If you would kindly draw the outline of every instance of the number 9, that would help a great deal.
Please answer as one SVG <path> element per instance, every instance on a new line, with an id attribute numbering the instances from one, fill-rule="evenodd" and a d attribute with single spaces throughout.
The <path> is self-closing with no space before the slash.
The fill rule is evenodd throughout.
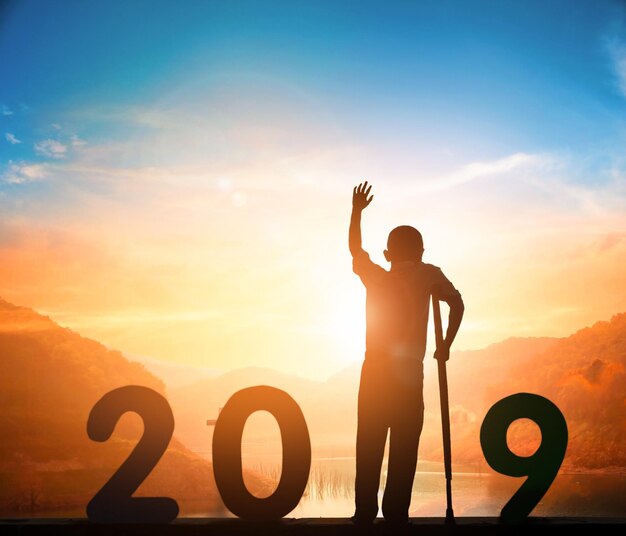
<path id="1" fill-rule="evenodd" d="M 515 477 L 528 476 L 526 480 L 501 511 L 501 520 L 508 524 L 517 524 L 524 521 L 547 491 L 557 474 L 565 454 L 568 440 L 568 432 L 566 422 L 560 410 L 550 400 L 535 394 L 519 393 L 507 397 L 494 404 L 488 412 L 482 424 L 480 432 L 480 441 L 484 456 L 491 468 L 500 473 Z M 516 420 L 526 418 L 535 422 L 539 427 L 542 435 L 541 442 L 535 453 L 526 457 L 516 455 L 509 449 L 506 437 L 509 426 Z"/>

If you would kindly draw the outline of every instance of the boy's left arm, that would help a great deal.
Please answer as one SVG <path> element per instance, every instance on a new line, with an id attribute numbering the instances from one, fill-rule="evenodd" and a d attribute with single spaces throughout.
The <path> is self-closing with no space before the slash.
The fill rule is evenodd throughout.
<path id="1" fill-rule="evenodd" d="M 457 334 L 460 327 L 464 312 L 464 304 L 460 294 L 457 296 L 442 300 L 449 304 L 449 312 L 448 325 L 443 343 L 443 348 L 435 350 L 435 359 L 444 359 L 446 362 L 449 358 L 450 352 L 450 348 Z"/>

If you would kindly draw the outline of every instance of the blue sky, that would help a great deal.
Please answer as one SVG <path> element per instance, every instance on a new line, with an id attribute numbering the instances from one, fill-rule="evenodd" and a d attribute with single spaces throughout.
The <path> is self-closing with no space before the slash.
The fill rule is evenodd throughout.
<path id="1" fill-rule="evenodd" d="M 4 11 L 0 44 L 0 72 L 4 73 L 0 101 L 15 115 L 3 118 L 4 128 L 26 143 L 19 147 L 1 147 L 3 160 L 27 157 L 37 135 L 46 134 L 46 125 L 74 108 L 101 105 L 153 104 L 185 83 L 191 91 L 209 91 L 213 82 L 223 76 L 244 85 L 257 81 L 295 86 L 347 127 L 375 141 L 403 136 L 421 138 L 427 128 L 429 138 L 453 145 L 463 140 L 465 149 L 489 155 L 516 144 L 529 150 L 563 148 L 584 152 L 590 146 L 622 144 L 626 103 L 610 46 L 624 37 L 624 5 L 619 2 L 493 2 L 331 2 L 188 2 L 182 7 L 169 2 L 63 2 L 63 7 L 47 1 L 9 2 Z M 106 138 L 107 126 L 75 123 L 75 129 Z"/>
<path id="2" fill-rule="evenodd" d="M 365 243 L 380 263 L 387 230 L 402 221 L 418 226 L 425 234 L 427 254 L 462 288 L 469 313 L 458 343 L 463 347 L 478 347 L 511 335 L 561 335 L 624 309 L 626 286 L 619 268 L 626 260 L 626 5 L 619 1 L 235 2 L 115 1 L 1 1 L 0 7 L 0 296 L 47 312 L 62 323 L 135 355 L 200 362 L 208 346 L 219 345 L 236 365 L 267 362 L 293 369 L 289 348 L 305 337 L 312 357 L 311 375 L 336 370 L 332 355 L 358 355 L 358 349 L 335 328 L 361 318 L 362 290 L 351 274 L 345 242 L 346 200 L 355 182 L 367 177 L 376 185 L 376 200 L 365 223 Z M 252 361 L 251 332 L 265 341 L 266 355 Z M 245 318 L 238 328 L 232 318 Z"/>

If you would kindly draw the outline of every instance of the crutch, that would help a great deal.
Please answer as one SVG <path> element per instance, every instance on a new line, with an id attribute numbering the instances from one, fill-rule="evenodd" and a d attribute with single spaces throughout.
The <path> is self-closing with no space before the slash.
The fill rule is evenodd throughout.
<path id="1" fill-rule="evenodd" d="M 451 443 L 448 392 L 446 362 L 442 359 L 438 359 L 438 371 L 439 383 L 443 441 L 444 463 L 446 483 L 446 492 L 447 502 L 445 524 L 454 524 L 455 522 L 452 504 L 452 497 L 451 482 L 452 478 L 451 463 Z M 435 293 L 432 294 L 433 317 L 435 328 L 436 347 L 440 349 L 443 345 L 442 323 L 439 300 Z"/>

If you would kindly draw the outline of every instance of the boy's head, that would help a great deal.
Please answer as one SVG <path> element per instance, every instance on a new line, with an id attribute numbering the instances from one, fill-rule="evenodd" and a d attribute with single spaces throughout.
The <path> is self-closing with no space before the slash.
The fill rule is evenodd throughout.
<path id="1" fill-rule="evenodd" d="M 413 227 L 404 225 L 394 228 L 389 235 L 387 244 L 387 248 L 384 252 L 385 258 L 390 262 L 415 261 L 421 261 L 424 249 L 422 236 L 420 232 Z"/>

